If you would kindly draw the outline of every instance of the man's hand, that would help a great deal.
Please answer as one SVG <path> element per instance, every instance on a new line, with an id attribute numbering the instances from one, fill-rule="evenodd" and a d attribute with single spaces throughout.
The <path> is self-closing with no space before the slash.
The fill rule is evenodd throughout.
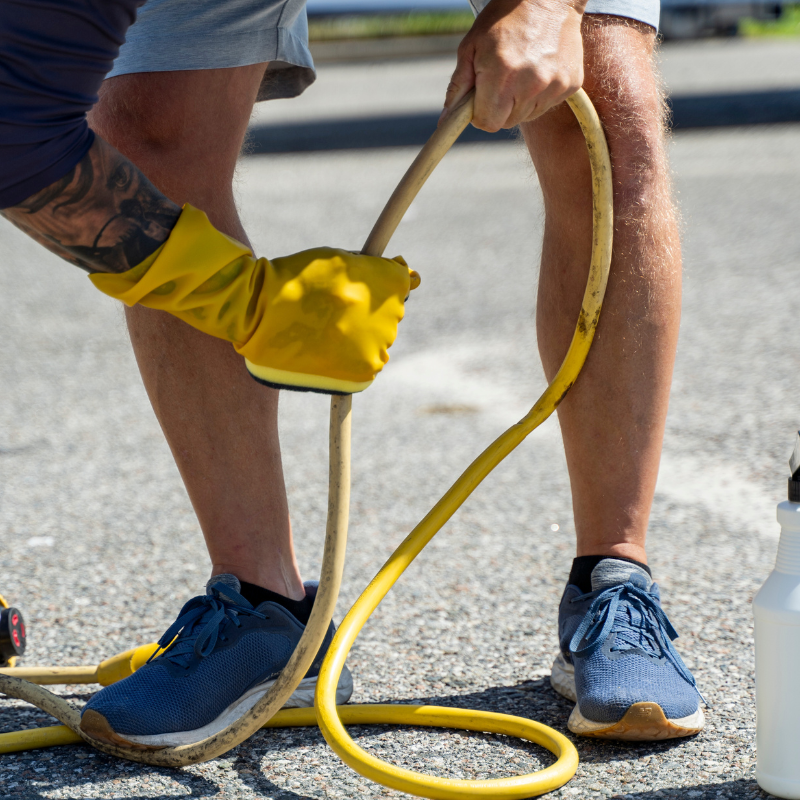
<path id="1" fill-rule="evenodd" d="M 492 0 L 480 14 L 459 47 L 458 62 L 447 91 L 443 116 L 475 86 L 476 91 L 473 124 L 480 129 L 492 132 L 533 119 L 572 95 L 583 83 L 583 59 L 581 23 L 585 0 Z"/>

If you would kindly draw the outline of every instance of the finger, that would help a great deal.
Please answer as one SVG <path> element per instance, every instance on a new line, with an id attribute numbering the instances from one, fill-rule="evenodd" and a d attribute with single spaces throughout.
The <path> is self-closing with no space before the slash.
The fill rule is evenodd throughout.
<path id="1" fill-rule="evenodd" d="M 528 96 L 524 101 L 516 102 L 503 127 L 510 128 L 517 126 L 522 123 L 533 120 L 540 116 L 560 101 L 550 95 L 548 91 L 536 94 L 533 98 Z"/>
<path id="2" fill-rule="evenodd" d="M 447 88 L 443 110 L 439 120 L 440 125 L 450 109 L 457 105 L 469 92 L 475 86 L 474 51 L 472 47 L 468 45 L 459 49 L 457 65 Z"/>
<path id="3" fill-rule="evenodd" d="M 514 96 L 507 82 L 498 80 L 498 76 L 479 72 L 476 78 L 476 88 L 474 110 L 472 124 L 477 128 L 490 132 L 495 132 L 506 126 L 506 122 L 514 107 Z"/>
<path id="4" fill-rule="evenodd" d="M 544 81 L 538 81 L 530 82 L 520 93 L 508 118 L 504 127 L 513 127 L 525 122 L 533 120 L 564 101 L 580 88 L 583 76 L 581 71 L 575 75 L 565 74 L 555 76 Z"/>

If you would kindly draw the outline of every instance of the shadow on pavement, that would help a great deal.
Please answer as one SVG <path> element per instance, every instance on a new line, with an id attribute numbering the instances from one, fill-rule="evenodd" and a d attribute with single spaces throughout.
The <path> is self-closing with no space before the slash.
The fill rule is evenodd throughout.
<path id="1" fill-rule="evenodd" d="M 54 791 L 67 792 L 67 796 L 90 797 L 106 797 L 123 798 L 127 800 L 166 800 L 177 796 L 188 798 L 216 798 L 221 796 L 219 787 L 216 783 L 192 774 L 191 779 L 182 783 L 183 792 L 178 796 L 173 790 L 166 791 L 157 786 L 148 792 L 149 787 L 145 784 L 140 792 L 135 791 L 131 792 L 127 787 L 120 786 L 116 791 L 106 789 L 99 795 L 95 787 L 96 776 L 83 776 L 67 770 L 47 771 L 47 774 L 37 774 L 29 770 L 20 776 L 25 786 L 0 787 L 0 800 L 50 800 Z M 155 768 L 137 767 L 138 776 L 157 773 Z M 114 775 L 101 778 L 104 783 L 120 783 L 120 779 Z M 280 793 L 273 784 L 268 784 L 276 796 Z M 85 785 L 93 787 L 83 795 Z"/>
<path id="2" fill-rule="evenodd" d="M 254 126 L 249 129 L 245 150 L 246 154 L 306 152 L 423 145 L 437 127 L 438 113 L 421 113 L 392 116 L 335 119 L 307 122 Z M 516 139 L 516 131 L 506 130 L 491 134 L 469 126 L 459 138 L 460 143 L 507 141 Z"/>
<path id="3" fill-rule="evenodd" d="M 700 784 L 693 786 L 684 786 L 672 788 L 663 786 L 658 790 L 636 791 L 626 794 L 618 793 L 612 796 L 610 800 L 664 800 L 665 796 L 677 796 L 691 800 L 738 800 L 742 798 L 767 798 L 771 797 L 760 788 L 754 779 L 742 779 L 711 784 Z"/>
<path id="4" fill-rule="evenodd" d="M 581 761 L 588 763 L 616 762 L 621 759 L 640 758 L 649 755 L 661 755 L 680 748 L 686 739 L 673 739 L 654 742 L 631 742 L 596 739 L 574 736 L 567 730 L 567 722 L 574 704 L 556 693 L 550 685 L 549 678 L 545 677 L 511 686 L 490 687 L 483 690 L 464 694 L 439 696 L 433 695 L 422 698 L 408 698 L 397 701 L 402 703 L 439 705 L 443 706 L 490 711 L 525 717 L 552 727 L 569 737 L 578 750 Z M 530 748 L 531 744 L 522 740 L 509 739 L 507 743 L 511 747 Z M 361 730 L 368 730 L 366 725 Z"/>
<path id="5" fill-rule="evenodd" d="M 254 126 L 249 129 L 245 151 L 247 155 L 357 149 L 423 145 L 436 128 L 438 113 L 419 113 L 390 116 L 336 119 Z M 669 99 L 674 130 L 800 122 L 800 88 L 758 92 L 679 96 Z M 459 143 L 492 142 L 506 142 L 518 138 L 514 130 L 489 133 L 469 126 L 459 139 Z"/>
<path id="6" fill-rule="evenodd" d="M 573 704 L 556 693 L 551 687 L 547 676 L 509 686 L 498 686 L 461 694 L 438 694 L 444 687 L 461 688 L 459 681 L 446 679 L 431 685 L 431 695 L 397 699 L 399 703 L 441 705 L 460 708 L 481 709 L 525 717 L 553 727 L 570 737 L 577 748 L 582 764 L 613 764 L 650 755 L 680 758 L 680 749 L 687 740 L 677 739 L 655 742 L 628 742 L 599 740 L 572 736 L 566 726 Z M 126 764 L 97 752 L 91 760 L 75 761 L 76 754 L 85 759 L 89 749 L 79 746 L 51 749 L 54 756 L 47 769 L 36 772 L 31 769 L 37 760 L 34 754 L 20 766 L 18 775 L 21 785 L 0 788 L 0 800 L 45 800 L 55 789 L 80 792 L 83 785 L 117 778 L 139 780 L 149 776 L 174 775 L 171 770 Z M 317 728 L 293 729 L 290 742 L 283 739 L 281 729 L 260 731 L 229 754 L 231 768 L 255 795 L 284 800 L 312 800 L 301 790 L 295 791 L 289 786 L 274 783 L 259 767 L 263 758 L 276 755 L 292 759 L 295 748 L 323 743 L 322 735 Z M 699 800 L 735 800 L 767 797 L 750 778 L 732 781 L 672 787 L 656 779 L 658 789 L 626 793 L 622 790 L 608 796 L 613 800 L 672 800 L 688 798 Z M 195 774 L 184 773 L 182 783 L 186 798 L 217 798 L 221 789 L 217 782 Z M 553 756 L 537 745 L 523 740 L 502 737 L 506 746 L 535 757 L 544 766 L 554 761 Z M 8 709 L 15 718 L 9 727 L 18 728 L 47 724 L 46 715 L 21 709 Z M 156 785 L 141 794 L 123 785 L 119 787 L 126 800 L 161 800 L 174 795 L 174 787 L 166 794 Z M 362 742 L 381 735 L 393 725 L 352 726 L 351 735 Z M 488 734 L 464 732 L 467 737 L 493 738 Z M 129 767 L 120 773 L 116 768 Z M 76 763 L 84 768 L 75 770 Z"/>
<path id="7" fill-rule="evenodd" d="M 670 101 L 673 129 L 683 129 L 800 122 L 800 89 L 784 89 L 768 91 L 672 97 Z"/>

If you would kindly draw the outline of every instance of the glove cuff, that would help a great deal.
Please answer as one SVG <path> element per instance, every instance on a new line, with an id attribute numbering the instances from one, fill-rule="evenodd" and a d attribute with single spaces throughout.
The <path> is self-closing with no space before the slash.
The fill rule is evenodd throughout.
<path id="1" fill-rule="evenodd" d="M 245 358 L 245 364 L 248 371 L 255 380 L 264 385 L 272 388 L 314 392 L 338 395 L 346 395 L 361 392 L 370 386 L 374 380 L 359 382 L 317 375 L 289 371 L 256 364 Z"/>
<path id="2" fill-rule="evenodd" d="M 167 241 L 153 254 L 132 269 L 120 274 L 94 273 L 89 275 L 90 281 L 102 292 L 132 306 L 151 294 L 185 298 L 224 266 L 243 256 L 252 256 L 251 250 L 234 239 L 216 230 L 203 212 L 186 203 Z"/>

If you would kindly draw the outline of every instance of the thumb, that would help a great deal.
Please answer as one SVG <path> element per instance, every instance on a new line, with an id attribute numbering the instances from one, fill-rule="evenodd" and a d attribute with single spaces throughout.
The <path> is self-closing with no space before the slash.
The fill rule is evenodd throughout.
<path id="1" fill-rule="evenodd" d="M 439 119 L 439 125 L 451 109 L 456 105 L 475 87 L 476 77 L 474 66 L 474 51 L 471 47 L 463 52 L 459 51 L 457 65 L 447 88 L 443 111 Z"/>

